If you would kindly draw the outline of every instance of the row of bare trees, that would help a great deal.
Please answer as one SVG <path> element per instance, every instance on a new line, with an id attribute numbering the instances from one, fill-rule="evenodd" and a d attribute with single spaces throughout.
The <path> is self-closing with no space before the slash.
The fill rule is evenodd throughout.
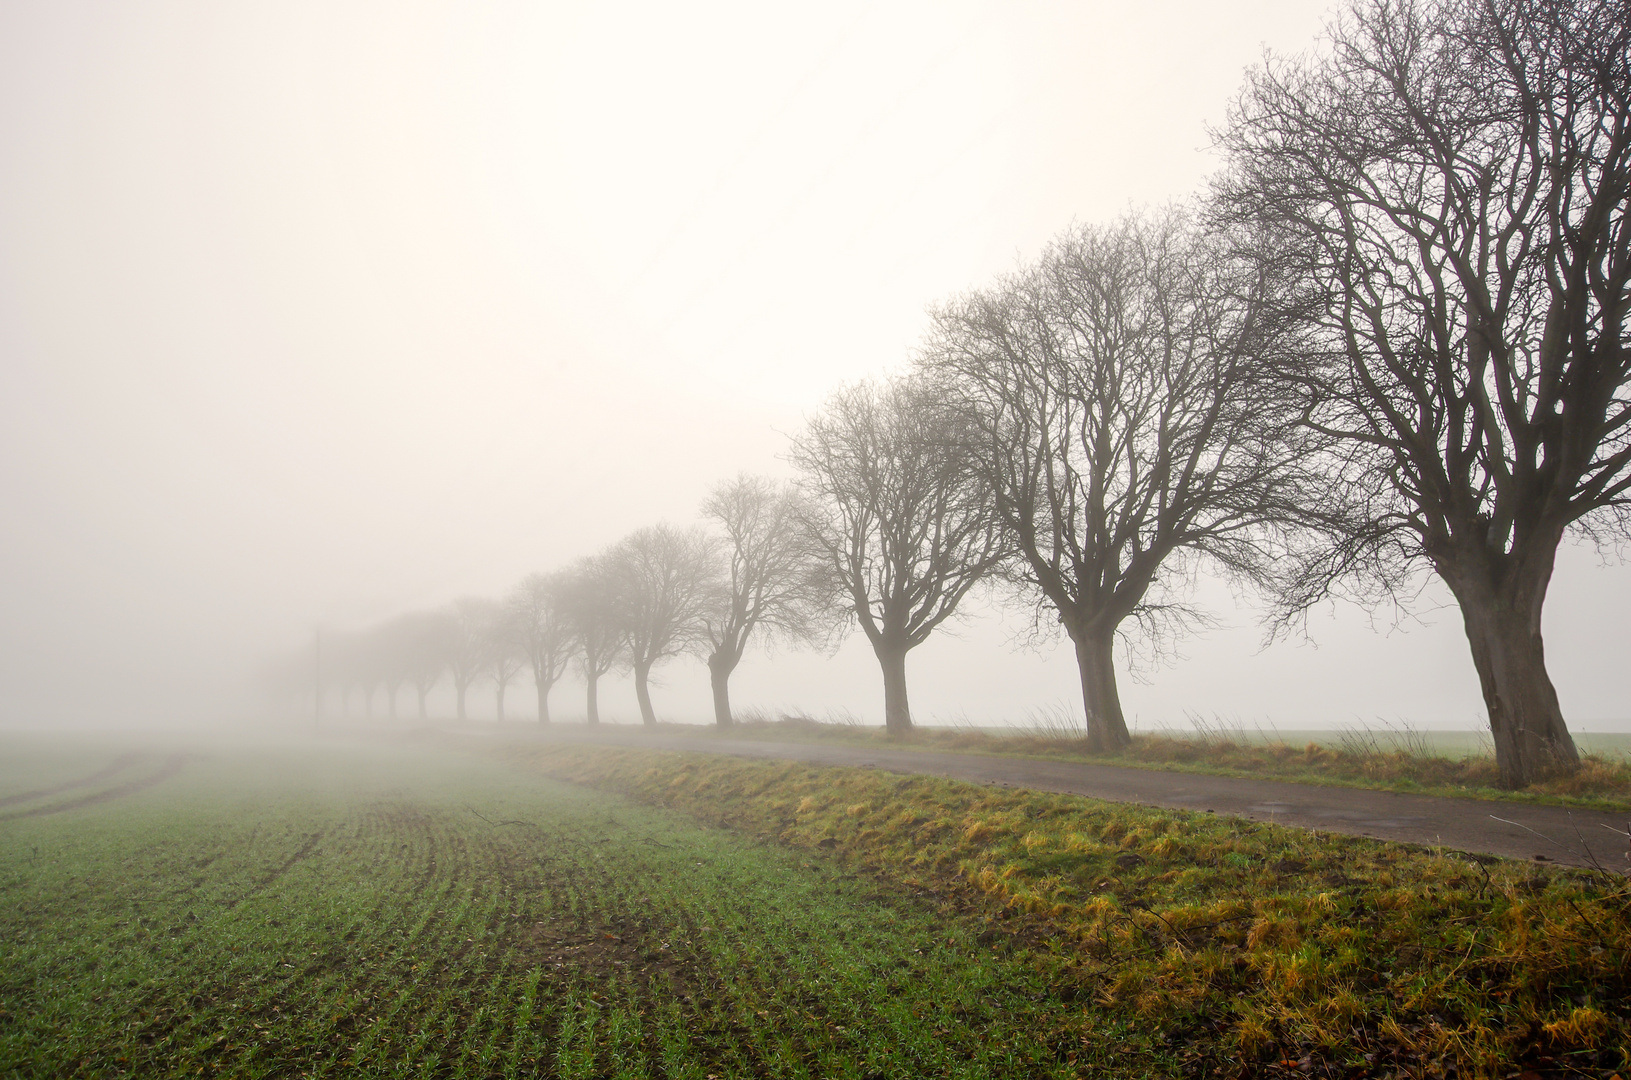
<path id="1" fill-rule="evenodd" d="M 1545 665 L 1540 617 L 1557 550 L 1567 533 L 1623 541 L 1631 502 L 1631 214 L 1631 35 L 1622 0 L 1354 0 L 1313 55 L 1268 62 L 1250 74 L 1217 138 L 1227 166 L 1194 205 L 1065 230 L 1029 265 L 939 306 L 908 375 L 839 390 L 792 441 L 797 488 L 744 478 L 717 490 L 704 509 L 716 531 L 652 526 L 558 574 L 527 579 L 506 603 L 403 617 L 364 636 L 381 643 L 374 679 L 389 689 L 449 671 L 459 696 L 482 671 L 503 687 L 497 640 L 522 640 L 547 718 L 547 690 L 570 660 L 585 676 L 593 721 L 597 678 L 621 663 L 633 672 L 643 720 L 654 723 L 649 671 L 684 651 L 707 657 L 719 724 L 730 723 L 728 679 L 757 633 L 813 642 L 853 619 L 878 657 L 890 731 L 911 727 L 905 661 L 981 582 L 1033 606 L 1039 629 L 1058 625 L 1075 646 L 1088 738 L 1104 751 L 1127 743 L 1114 660 L 1117 637 L 1160 637 L 1202 616 L 1186 603 L 1187 587 L 1203 564 L 1269 598 L 1273 633 L 1294 629 L 1312 606 L 1335 594 L 1382 603 L 1434 573 L 1459 602 L 1504 781 L 1514 787 L 1579 760 Z"/>
<path id="2" fill-rule="evenodd" d="M 463 598 L 437 610 L 406 613 L 364 630 L 319 638 L 310 657 L 285 659 L 274 673 L 282 687 L 337 691 L 343 710 L 358 695 L 364 714 L 373 715 L 375 694 L 383 694 L 385 714 L 396 718 L 399 690 L 410 685 L 418 694 L 418 716 L 426 718 L 428 694 L 444 678 L 452 683 L 458 720 L 467 718 L 467 693 L 478 681 L 492 684 L 498 718 L 504 720 L 507 687 L 525 668 L 533 678 L 539 722 L 550 721 L 549 693 L 562 676 L 574 668 L 586 684 L 585 714 L 589 723 L 599 723 L 598 680 L 616 668 L 631 670 L 643 723 L 657 723 L 650 691 L 651 669 L 681 654 L 701 653 L 709 666 L 717 723 L 732 724 L 728 682 L 752 640 L 776 636 L 791 642 L 817 641 L 832 627 L 831 585 L 812 555 L 807 526 L 812 517 L 794 486 L 746 474 L 717 487 L 702 509 L 712 528 L 654 525 L 638 529 L 607 549 L 554 572 L 530 574 L 500 599 Z"/>
<path id="3" fill-rule="evenodd" d="M 1377 603 L 1433 573 L 1459 603 L 1504 782 L 1514 787 L 1579 761 L 1544 660 L 1541 613 L 1559 545 L 1568 533 L 1623 543 L 1631 500 L 1631 24 L 1621 0 L 1357 0 L 1329 29 L 1323 51 L 1254 70 L 1216 138 L 1228 164 L 1194 209 L 1068 229 L 1032 265 L 939 307 L 913 373 L 891 386 L 842 391 L 808 427 L 793 453 L 828 511 L 823 549 L 884 669 L 890 724 L 907 723 L 902 656 L 947 617 L 980 574 L 1018 589 L 1076 645 L 1089 738 L 1105 750 L 1127 742 L 1112 659 L 1116 634 L 1187 620 L 1182 588 L 1199 559 L 1267 593 L 1280 631 L 1332 594 Z"/>

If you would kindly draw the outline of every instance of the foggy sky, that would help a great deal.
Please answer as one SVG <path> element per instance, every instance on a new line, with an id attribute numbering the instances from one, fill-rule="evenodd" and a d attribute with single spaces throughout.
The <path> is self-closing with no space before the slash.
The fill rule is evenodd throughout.
<path id="1" fill-rule="evenodd" d="M 1309 49 L 1328 10 L 1324 2 L 755 4 L 51 3 L 0 4 L 0 724 L 166 722 L 243 714 L 248 673 L 271 651 L 299 646 L 317 625 L 343 629 L 466 594 L 497 594 L 529 571 L 552 569 L 656 520 L 690 522 L 710 486 L 740 470 L 785 474 L 785 437 L 840 383 L 901 368 L 925 324 L 924 307 L 1009 269 L 1065 225 L 1196 193 L 1215 164 L 1206 136 L 1262 49 Z M 1197 712 L 1305 728 L 1385 717 L 1431 726 L 1481 727 L 1482 710 L 1458 617 L 1440 588 L 1423 591 L 1421 625 L 1339 608 L 1312 621 L 1315 642 L 1260 651 L 1254 612 L 1212 584 L 1202 588 L 1226 627 L 1181 643 L 1182 658 L 1122 684 L 1128 714 L 1146 728 Z M 985 613 L 914 652 L 908 671 L 919 720 L 1021 721 L 1031 708 L 1078 703 L 1071 655 L 1011 648 L 1024 616 Z M 1548 655 L 1570 722 L 1588 728 L 1629 716 L 1618 671 L 1631 601 L 1631 571 L 1566 548 L 1547 610 Z M 750 654 L 732 684 L 737 704 L 882 715 L 877 667 L 858 638 L 836 656 Z M 709 716 L 705 667 L 684 659 L 659 670 L 658 712 L 676 720 Z M 632 693 L 619 680 L 602 691 L 609 715 L 633 719 Z M 554 701 L 570 717 L 579 687 L 568 679 Z"/>

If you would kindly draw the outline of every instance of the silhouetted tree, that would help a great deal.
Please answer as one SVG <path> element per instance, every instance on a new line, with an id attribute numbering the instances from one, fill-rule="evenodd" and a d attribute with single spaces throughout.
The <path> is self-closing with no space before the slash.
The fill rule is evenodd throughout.
<path id="1" fill-rule="evenodd" d="M 655 664 L 697 646 L 704 639 L 706 615 L 715 604 L 721 585 L 714 541 L 698 528 L 679 528 L 661 524 L 642 528 L 624 538 L 606 554 L 607 572 L 613 584 L 618 613 L 643 724 L 657 723 L 649 692 L 650 670 Z"/>
<path id="2" fill-rule="evenodd" d="M 598 679 L 612 669 L 622 657 L 624 639 L 617 598 L 605 555 L 583 558 L 564 573 L 558 598 L 561 612 L 572 634 L 572 644 L 580 670 L 586 681 L 586 722 L 593 725 L 600 722 L 598 707 Z"/>
<path id="3" fill-rule="evenodd" d="M 716 722 L 722 728 L 734 723 L 729 700 L 729 677 L 741 661 L 745 648 L 756 631 L 777 634 L 794 641 L 808 641 L 822 628 L 821 615 L 831 603 L 830 575 L 823 573 L 803 523 L 808 517 L 793 486 L 746 473 L 715 488 L 702 510 L 723 532 L 729 563 L 729 580 L 716 593 L 714 606 L 704 614 L 703 628 L 709 646 L 708 661 Z"/>
<path id="4" fill-rule="evenodd" d="M 565 575 L 559 572 L 552 574 L 532 574 L 516 586 L 506 601 L 514 619 L 522 652 L 531 668 L 536 688 L 539 724 L 550 723 L 548 697 L 550 690 L 564 672 L 573 648 L 572 626 L 562 605 L 562 595 L 567 583 Z"/>
<path id="5" fill-rule="evenodd" d="M 1128 217 L 1109 227 L 1076 226 L 1056 238 L 1034 264 L 998 283 L 941 307 L 921 361 L 971 431 L 994 511 L 1016 556 L 1008 568 L 1066 630 L 1076 650 L 1089 741 L 1095 750 L 1114 750 L 1130 741 L 1115 680 L 1114 643 L 1130 622 L 1152 632 L 1158 622 L 1186 611 L 1162 585 L 1188 567 L 1180 555 L 1203 553 L 1234 573 L 1260 581 L 1266 575 L 1262 531 L 1292 516 L 1287 474 L 1301 454 L 1278 438 L 1293 420 L 1254 377 L 1253 354 L 1262 350 L 1261 277 L 1223 256 L 1218 246 L 1197 235 L 1180 212 Z"/>
<path id="6" fill-rule="evenodd" d="M 1432 569 L 1456 597 L 1481 683 L 1503 783 L 1522 786 L 1548 767 L 1572 767 L 1578 759 L 1543 658 L 1542 609 L 1560 541 L 1569 529 L 1624 535 L 1631 478 L 1631 356 L 1625 345 L 1631 267 L 1631 26 L 1623 0 L 1358 0 L 1330 31 L 1329 49 L 1313 58 L 1270 61 L 1250 75 L 1221 137 L 1229 162 L 1214 194 L 1220 218 L 1255 232 L 1259 258 L 1305 284 L 1298 298 L 1311 348 L 1282 358 L 1285 383 L 1301 391 L 1307 426 L 1344 442 L 1320 499 L 1342 498 L 1364 515 L 1365 527 L 1340 542 L 1307 553 L 1285 603 L 1295 613 L 1356 576 L 1389 589 L 1417 566 Z"/>
<path id="7" fill-rule="evenodd" d="M 804 488 L 814 499 L 806 523 L 811 541 L 843 590 L 847 604 L 872 646 L 883 674 L 886 727 L 895 736 L 912 729 L 905 674 L 906 654 L 953 614 L 962 598 L 1000 559 L 999 531 L 989 511 L 990 485 L 972 464 L 970 434 L 932 395 L 909 381 L 859 385 L 835 393 L 794 441 L 791 457 L 804 474 Z"/>

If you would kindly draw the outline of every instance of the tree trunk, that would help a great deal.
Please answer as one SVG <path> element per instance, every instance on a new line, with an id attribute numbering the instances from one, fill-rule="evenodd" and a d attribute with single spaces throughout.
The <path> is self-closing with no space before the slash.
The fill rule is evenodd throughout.
<path id="1" fill-rule="evenodd" d="M 506 684 L 502 682 L 497 684 L 496 693 L 496 708 L 497 722 L 501 724 L 505 722 L 505 702 Z"/>
<path id="2" fill-rule="evenodd" d="M 538 714 L 538 723 L 543 724 L 550 724 L 548 697 L 550 688 L 548 684 L 541 680 L 536 680 L 535 685 L 537 694 Z"/>
<path id="3" fill-rule="evenodd" d="M 598 724 L 600 720 L 598 709 L 598 677 L 590 674 L 587 678 L 587 685 L 586 724 Z"/>
<path id="4" fill-rule="evenodd" d="M 427 704 L 428 688 L 417 688 L 418 702 L 418 713 L 420 720 L 428 719 Z"/>
<path id="5" fill-rule="evenodd" d="M 458 721 L 462 723 L 466 720 L 466 696 L 467 684 L 460 683 L 456 685 L 456 716 Z"/>
<path id="6" fill-rule="evenodd" d="M 738 661 L 723 651 L 715 651 L 708 659 L 716 723 L 719 728 L 730 728 L 734 723 L 729 698 L 729 678 Z"/>
<path id="7" fill-rule="evenodd" d="M 655 726 L 657 722 L 649 693 L 649 680 L 650 662 L 638 663 L 634 664 L 635 688 L 643 724 L 647 726 Z"/>
<path id="8" fill-rule="evenodd" d="M 878 644 L 873 647 L 882 669 L 885 703 L 885 726 L 889 737 L 903 737 L 911 731 L 913 726 L 909 708 L 905 666 L 907 648 L 888 644 Z"/>
<path id="9" fill-rule="evenodd" d="M 1541 629 L 1541 610 L 1551 570 L 1549 565 L 1525 574 L 1512 570 L 1507 589 L 1491 588 L 1481 574 L 1444 575 L 1458 601 L 1486 705 L 1501 785 L 1511 789 L 1521 788 L 1554 772 L 1577 768 L 1580 756 L 1564 721 L 1555 688 L 1546 670 Z"/>
<path id="10" fill-rule="evenodd" d="M 1071 634 L 1077 657 L 1084 705 L 1084 716 L 1089 747 L 1095 753 L 1114 752 L 1128 745 L 1130 740 L 1119 698 L 1114 665 L 1114 630 L 1102 633 L 1084 631 Z"/>

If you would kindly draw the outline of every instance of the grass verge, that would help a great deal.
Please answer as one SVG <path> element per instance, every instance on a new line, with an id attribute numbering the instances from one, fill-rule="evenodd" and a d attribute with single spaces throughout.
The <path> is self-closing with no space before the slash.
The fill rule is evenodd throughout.
<path id="1" fill-rule="evenodd" d="M 1142 1053 L 1171 1052 L 1185 1075 L 1451 1076 L 1504 1077 L 1526 1069 L 1537 1075 L 1611 1077 L 1631 1066 L 1631 891 L 1623 879 L 1199 815 L 879 772 L 600 748 L 517 748 L 507 754 L 552 777 L 581 781 L 807 851 L 827 851 L 841 863 L 930 893 L 992 903 L 1035 949 L 1067 965 L 1083 991 L 1082 1025 L 1088 1045 L 1114 1044 L 1134 1030 Z"/>
<path id="2" fill-rule="evenodd" d="M 726 731 L 697 735 L 794 741 L 825 741 L 880 747 L 1014 756 L 1314 784 L 1356 787 L 1455 797 L 1568 805 L 1614 812 L 1631 812 L 1631 759 L 1585 753 L 1579 772 L 1547 778 L 1519 791 L 1501 789 L 1493 756 L 1480 753 L 1453 758 L 1433 752 L 1425 739 L 1405 728 L 1397 732 L 1337 731 L 1336 745 L 1249 739 L 1223 725 L 1200 725 L 1195 735 L 1135 734 L 1129 747 L 1116 754 L 1093 754 L 1078 730 L 1055 720 L 1001 734 L 975 728 L 917 728 L 905 737 L 889 737 L 882 728 L 786 715 L 776 720 L 753 715 Z"/>

